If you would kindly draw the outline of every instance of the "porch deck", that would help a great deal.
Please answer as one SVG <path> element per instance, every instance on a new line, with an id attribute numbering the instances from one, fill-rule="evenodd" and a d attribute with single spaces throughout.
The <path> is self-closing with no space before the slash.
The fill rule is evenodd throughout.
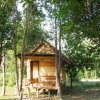
<path id="1" fill-rule="evenodd" d="M 55 83 L 48 82 L 50 83 L 44 82 L 33 82 L 31 83 L 24 86 L 24 87 L 36 89 L 43 89 L 56 90 L 56 88 L 57 90 L 56 85 L 52 85 Z"/>
<path id="2" fill-rule="evenodd" d="M 26 79 L 25 78 L 24 83 L 25 81 L 23 89 L 27 88 L 28 92 L 28 96 L 29 94 L 31 89 L 36 89 L 37 91 L 37 97 L 39 97 L 39 90 L 44 89 L 42 90 L 46 90 L 47 88 L 49 96 L 50 94 L 50 90 L 57 90 L 56 81 L 56 76 L 42 76 L 37 79 Z M 62 79 L 60 83 L 61 83 L 61 87 L 62 85 Z"/>
<path id="3" fill-rule="evenodd" d="M 25 81 L 24 87 L 30 87 L 36 89 L 49 89 L 56 90 L 57 89 L 56 84 L 56 77 L 54 76 L 41 76 L 40 78 L 36 79 L 29 79 L 31 80 L 27 79 Z"/>

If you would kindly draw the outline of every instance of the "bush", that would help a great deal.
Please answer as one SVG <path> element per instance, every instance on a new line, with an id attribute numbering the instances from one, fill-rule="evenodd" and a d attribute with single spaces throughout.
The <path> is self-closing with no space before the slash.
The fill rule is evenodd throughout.
<path id="1" fill-rule="evenodd" d="M 11 74 L 9 71 L 6 75 L 7 84 L 6 82 L 7 86 L 12 86 L 16 84 L 15 79 L 15 73 L 13 71 Z"/>

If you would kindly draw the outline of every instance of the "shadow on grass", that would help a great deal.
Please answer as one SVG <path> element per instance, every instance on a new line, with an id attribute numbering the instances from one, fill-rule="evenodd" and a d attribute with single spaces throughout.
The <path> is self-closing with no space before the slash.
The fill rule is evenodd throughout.
<path id="1" fill-rule="evenodd" d="M 100 82 L 74 82 L 73 87 L 71 90 L 70 85 L 67 84 L 67 88 L 63 91 L 63 96 L 64 100 L 66 100 L 67 97 L 67 100 L 100 100 Z"/>
<path id="2" fill-rule="evenodd" d="M 77 82 L 73 82 L 73 88 L 82 88 L 95 87 L 100 87 L 100 81 L 95 82 L 91 81 L 84 81 L 86 82 L 79 81 L 75 81 Z M 70 86 L 70 82 L 66 82 L 68 83 L 66 85 L 68 89 Z"/>
<path id="3" fill-rule="evenodd" d="M 66 89 L 63 91 L 63 97 L 68 99 L 67 100 L 83 100 L 84 98 L 85 100 L 95 100 L 95 99 L 97 100 L 100 99 L 100 88 L 98 89 L 98 88 L 88 88 L 88 89 Z M 66 99 L 65 99 L 66 100 Z"/>

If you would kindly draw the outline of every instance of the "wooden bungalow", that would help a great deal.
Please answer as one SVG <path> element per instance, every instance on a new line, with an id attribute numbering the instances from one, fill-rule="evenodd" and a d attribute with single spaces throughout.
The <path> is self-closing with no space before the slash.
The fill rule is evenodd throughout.
<path id="1" fill-rule="evenodd" d="M 25 62 L 27 66 L 27 79 L 25 81 L 24 87 L 29 87 L 39 89 L 46 89 L 53 90 L 57 89 L 56 84 L 56 71 L 55 56 L 55 47 L 53 46 L 48 42 L 43 40 L 44 41 L 42 41 L 35 46 L 35 47 L 25 54 Z M 60 79 L 61 85 L 63 87 L 65 87 L 66 81 L 65 66 L 65 64 L 69 64 L 72 62 L 63 54 L 61 54 L 63 58 L 63 60 L 61 66 L 61 72 L 60 77 L 61 81 Z M 21 60 L 21 56 L 19 55 L 18 54 L 19 61 Z"/>

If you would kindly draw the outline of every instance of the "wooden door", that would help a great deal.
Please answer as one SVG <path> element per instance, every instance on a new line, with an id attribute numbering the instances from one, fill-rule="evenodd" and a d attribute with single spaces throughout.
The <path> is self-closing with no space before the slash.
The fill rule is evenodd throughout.
<path id="1" fill-rule="evenodd" d="M 33 79 L 34 81 L 38 81 L 38 76 L 39 78 L 38 74 L 39 76 L 39 62 L 35 61 L 33 63 Z"/>
<path id="2" fill-rule="evenodd" d="M 33 61 L 31 61 L 30 68 L 30 80 L 33 80 Z"/>

